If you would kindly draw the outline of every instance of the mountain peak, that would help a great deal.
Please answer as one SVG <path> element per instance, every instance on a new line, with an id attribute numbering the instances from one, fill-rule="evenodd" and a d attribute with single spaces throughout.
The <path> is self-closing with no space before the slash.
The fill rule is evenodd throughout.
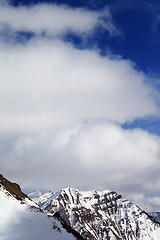
<path id="1" fill-rule="evenodd" d="M 111 239 L 121 240 L 136 239 L 157 240 L 160 233 L 160 224 L 155 222 L 151 218 L 147 213 L 143 211 L 137 206 L 125 199 L 119 194 L 114 191 L 105 190 L 103 191 L 98 191 L 94 190 L 90 191 L 80 191 L 73 188 L 68 187 L 63 189 L 55 194 L 49 193 L 51 194 L 46 193 L 42 194 L 39 199 L 35 199 L 38 205 L 40 204 L 41 207 L 48 215 L 57 217 L 63 224 L 67 228 L 72 232 L 72 230 L 76 231 L 81 237 L 80 239 L 84 239 L 88 240 L 92 239 L 96 240 Z"/>

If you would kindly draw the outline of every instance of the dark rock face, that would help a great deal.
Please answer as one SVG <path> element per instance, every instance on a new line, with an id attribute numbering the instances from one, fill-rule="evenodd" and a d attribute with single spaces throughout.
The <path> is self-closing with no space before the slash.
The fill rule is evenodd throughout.
<path id="1" fill-rule="evenodd" d="M 22 192 L 20 187 L 17 183 L 13 183 L 10 181 L 3 177 L 4 176 L 0 174 L 0 187 L 4 188 L 5 189 L 14 197 L 18 200 L 22 201 L 26 198 L 28 198 L 28 196 Z"/>

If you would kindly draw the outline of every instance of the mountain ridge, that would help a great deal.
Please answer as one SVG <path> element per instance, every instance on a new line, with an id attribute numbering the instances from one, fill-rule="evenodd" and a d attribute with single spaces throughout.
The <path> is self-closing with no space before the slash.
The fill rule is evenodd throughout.
<path id="1" fill-rule="evenodd" d="M 0 193 L 5 193 L 10 198 L 14 199 L 24 206 L 26 203 L 30 210 L 41 211 L 43 215 L 48 216 L 54 219 L 53 230 L 59 229 L 60 233 L 64 228 L 70 233 L 72 233 L 72 237 L 63 231 L 63 235 L 54 235 L 55 240 L 63 239 L 99 240 L 159 240 L 160 232 L 160 224 L 157 220 L 160 214 L 156 213 L 147 213 L 137 206 L 122 197 L 122 195 L 110 190 L 98 191 L 94 190 L 88 191 L 80 191 L 76 189 L 68 187 L 61 190 L 55 193 L 52 191 L 38 191 L 38 190 L 31 192 L 28 196 L 24 193 L 22 191 L 19 185 L 6 179 L 0 173 Z M 0 231 L 0 238 L 1 236 L 1 229 Z M 12 240 L 18 240 L 17 238 Z"/>
<path id="2" fill-rule="evenodd" d="M 160 235 L 160 224 L 156 221 L 144 211 L 137 206 L 125 199 L 123 199 L 121 195 L 116 193 L 117 192 L 107 190 L 103 191 L 80 191 L 76 189 L 70 188 L 66 188 L 52 195 L 52 192 L 43 194 L 37 198 L 33 198 L 42 208 L 46 213 L 53 216 L 57 216 L 66 224 L 77 231 L 84 239 L 114 239 L 116 240 L 141 239 L 149 240 L 154 239 L 158 240 L 158 235 Z"/>

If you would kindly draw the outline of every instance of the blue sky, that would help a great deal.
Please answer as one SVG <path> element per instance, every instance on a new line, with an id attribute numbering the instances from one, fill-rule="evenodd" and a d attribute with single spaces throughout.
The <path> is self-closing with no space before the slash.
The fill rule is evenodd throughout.
<path id="1" fill-rule="evenodd" d="M 0 107 L 0 130 L 1 134 L 0 147 L 2 174 L 20 183 L 24 189 L 43 188 L 48 188 L 56 191 L 67 186 L 76 187 L 80 189 L 110 189 L 118 191 L 139 204 L 149 210 L 158 210 L 160 201 L 159 195 L 160 181 L 159 175 L 160 165 L 160 117 L 159 113 L 160 103 L 160 77 L 159 62 L 160 50 L 159 46 L 160 34 L 160 4 L 156 1 L 125 1 L 116 0 L 100 1 L 4 1 L 0 5 L 0 58 L 1 74 Z"/>
<path id="2" fill-rule="evenodd" d="M 109 49 L 113 54 L 117 54 L 123 56 L 123 58 L 128 59 L 128 58 L 135 62 L 138 68 L 146 72 L 151 74 L 155 74 L 155 76 L 159 76 L 160 72 L 159 68 L 160 52 L 159 44 L 160 38 L 160 32 L 159 34 L 160 24 L 158 18 L 159 13 L 160 15 L 160 6 L 158 1 L 144 0 L 140 1 L 136 0 L 136 1 L 129 0 L 131 1 L 122 0 L 124 1 L 115 0 L 103 1 L 105 0 L 97 1 L 71 1 L 73 0 L 65 1 L 60 0 L 56 1 L 51 0 L 46 1 L 42 0 L 33 1 L 33 0 L 28 1 L 22 0 L 23 1 L 10 0 L 10 3 L 16 6 L 30 6 L 34 4 L 41 3 L 49 3 L 66 4 L 74 8 L 81 7 L 91 10 L 98 11 L 103 10 L 106 6 L 110 8 L 112 14 L 113 20 L 120 31 L 120 35 L 110 38 L 107 31 L 98 28 L 94 35 L 89 39 L 87 43 L 84 47 L 92 47 L 96 44 L 97 47 L 105 54 Z M 74 41 L 77 46 L 82 47 L 82 44 L 80 40 L 81 36 L 70 36 L 67 40 Z M 157 84 L 159 88 L 159 83 L 157 83 Z"/>
<path id="3" fill-rule="evenodd" d="M 160 12 L 160 7 L 158 1 L 145 0 L 139 1 L 114 0 L 104 1 L 105 0 L 97 1 L 71 1 L 73 0 L 65 1 L 60 0 L 56 1 L 51 0 L 49 1 L 40 0 L 34 1 L 33 0 L 27 1 L 20 1 L 12 0 L 9 2 L 16 6 L 25 5 L 32 5 L 38 3 L 49 3 L 66 4 L 72 7 L 83 7 L 90 10 L 101 10 L 106 6 L 110 8 L 114 22 L 122 34 L 114 38 L 108 38 L 108 32 L 103 29 L 97 29 L 97 34 L 91 37 L 91 43 L 92 44 L 88 43 L 88 48 L 95 44 L 105 53 L 107 50 L 111 50 L 115 54 L 121 55 L 125 58 L 130 59 L 136 63 L 138 68 L 142 69 L 143 71 L 150 72 L 159 76 L 160 72 L 159 67 L 159 60 L 160 52 L 159 45 L 160 35 L 159 31 L 160 27 L 160 24 L 158 20 L 158 16 Z M 76 37 L 71 39 L 77 44 Z"/>

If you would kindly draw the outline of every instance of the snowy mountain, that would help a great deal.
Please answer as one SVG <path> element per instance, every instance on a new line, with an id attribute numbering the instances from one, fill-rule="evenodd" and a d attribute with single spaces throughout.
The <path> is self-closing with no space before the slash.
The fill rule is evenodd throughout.
<path id="1" fill-rule="evenodd" d="M 75 238 L 73 235 L 68 233 L 62 226 L 60 222 L 52 217 L 50 218 L 41 210 L 39 206 L 34 203 L 30 198 L 22 192 L 19 185 L 15 183 L 9 181 L 0 174 L 0 240 L 45 240 L 52 240 L 50 239 L 59 240 L 74 240 Z"/>
<path id="2" fill-rule="evenodd" d="M 71 231 L 73 230 L 79 233 L 79 239 L 100 240 L 105 240 L 103 239 L 112 240 L 160 240 L 160 224 L 153 220 L 147 213 L 143 211 L 137 206 L 127 200 L 122 198 L 122 196 L 112 191 L 79 191 L 75 189 L 71 188 L 66 188 L 56 193 L 50 192 L 43 193 L 36 191 L 30 194 L 30 195 L 34 200 L 48 215 L 52 216 L 56 216 L 62 223 L 66 227 Z"/>
<path id="3" fill-rule="evenodd" d="M 35 191 L 29 194 L 29 197 L 21 191 L 20 185 L 9 181 L 0 174 L 0 240 L 36 240 L 34 239 L 41 240 L 72 240 L 76 239 L 97 240 L 159 240 L 160 232 L 160 223 L 158 223 L 159 213 L 150 213 L 150 215 L 143 211 L 137 206 L 125 199 L 120 195 L 112 191 L 81 191 L 71 188 L 66 188 L 56 193 L 49 191 L 45 192 L 39 191 Z"/>

